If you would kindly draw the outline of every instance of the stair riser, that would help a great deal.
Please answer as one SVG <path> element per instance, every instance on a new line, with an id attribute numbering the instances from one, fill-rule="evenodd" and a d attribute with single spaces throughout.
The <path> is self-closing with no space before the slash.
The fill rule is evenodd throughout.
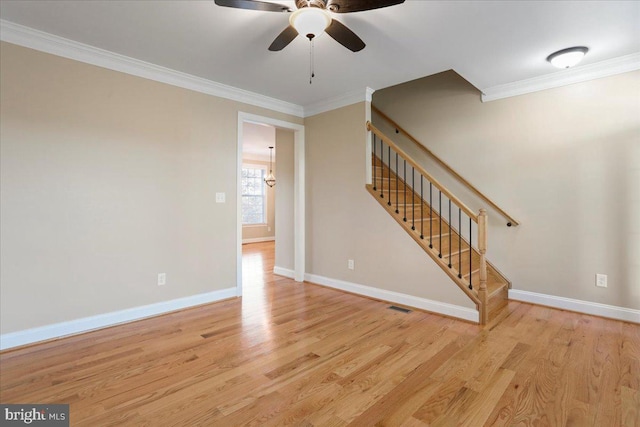
<path id="1" fill-rule="evenodd" d="M 425 228 L 423 239 L 419 239 L 426 251 L 432 249 L 443 265 L 457 276 L 461 275 L 463 281 L 468 281 L 469 277 L 468 272 L 472 271 L 472 283 L 476 288 L 479 284 L 479 275 L 480 257 L 477 252 L 473 252 L 471 269 L 469 265 L 469 256 L 468 245 L 463 241 L 463 249 L 468 251 L 461 253 L 462 263 L 458 263 L 457 242 L 452 237 L 451 267 L 449 267 L 449 241 L 448 236 L 442 236 L 442 244 L 443 250 L 441 253 L 442 257 L 438 257 L 439 253 L 440 239 L 438 234 L 433 234 L 431 241 L 432 248 L 429 248 L 429 234 Z M 415 231 L 406 228 L 411 227 L 411 220 L 403 224 L 409 233 L 420 236 L 420 230 L 418 227 Z M 443 227 L 448 227 L 445 223 Z"/>
<path id="2" fill-rule="evenodd" d="M 418 235 L 422 234 L 424 239 L 420 239 L 423 245 L 428 246 L 431 241 L 432 248 L 436 254 L 441 254 L 442 263 L 446 265 L 451 264 L 456 273 L 466 276 L 470 270 L 469 265 L 469 260 L 470 252 L 468 249 L 468 244 L 463 240 L 461 243 L 463 252 L 458 253 L 459 240 L 455 229 L 451 241 L 451 254 L 449 252 L 449 237 L 444 235 L 440 241 L 439 232 L 439 221 L 434 221 L 431 237 L 429 233 L 428 222 L 425 221 L 425 228 L 421 231 L 419 223 L 415 223 L 416 230 L 409 229 L 406 231 Z M 472 257 L 472 262 L 471 271 L 479 270 L 480 261 L 480 257 L 478 253 L 474 251 Z M 442 225 L 444 234 L 449 232 L 448 225 L 443 221 Z M 413 225 L 410 217 L 405 223 L 405 227 L 409 228 Z M 476 275 L 474 272 L 474 281 L 476 281 Z M 439 250 L 442 243 L 442 251 Z M 449 261 L 449 256 L 451 256 L 451 261 Z M 458 261 L 461 257 L 461 263 Z"/>
<path id="3" fill-rule="evenodd" d="M 428 200 L 421 199 L 419 194 L 413 194 L 410 189 L 405 189 L 401 186 L 398 188 L 396 193 L 396 188 L 387 186 L 386 181 L 384 187 L 377 187 L 377 191 L 379 191 L 387 200 L 391 195 L 391 200 L 394 204 L 397 199 L 401 204 L 406 200 L 408 204 L 412 199 L 416 204 L 420 204 L 421 202 L 425 202 Z"/>
<path id="4" fill-rule="evenodd" d="M 374 166 L 372 169 L 372 180 L 378 180 L 383 179 L 386 181 L 390 180 L 393 182 L 397 181 L 400 185 L 404 185 L 405 172 L 400 165 L 399 174 L 396 174 L 394 170 L 390 170 L 386 167 Z M 406 172 L 406 179 L 407 187 L 415 186 L 416 190 L 419 190 L 420 186 L 420 174 L 415 173 L 412 181 L 411 171 L 409 167 Z M 423 177 L 423 188 L 425 192 L 429 190 L 429 182 Z M 391 177 L 388 177 L 390 173 Z"/>
<path id="5" fill-rule="evenodd" d="M 417 221 L 421 218 L 421 207 L 423 212 L 422 214 L 422 218 L 426 219 L 430 218 L 432 212 L 427 205 L 421 205 L 419 199 L 411 201 L 412 200 L 403 201 L 405 200 L 400 200 L 396 201 L 395 194 L 392 194 L 390 200 L 388 194 L 389 193 L 382 193 L 384 197 L 380 197 L 380 193 L 378 192 L 377 196 L 381 198 L 384 202 L 388 204 L 390 203 L 394 210 L 399 210 L 403 215 L 406 211 L 406 216 L 410 216 L 415 215 L 416 221 Z M 434 217 L 437 217 L 437 212 L 433 211 Z"/>
<path id="6" fill-rule="evenodd" d="M 376 185 L 375 186 L 377 191 L 382 191 L 386 193 L 390 191 L 395 195 L 396 187 L 394 182 L 392 180 L 390 184 L 386 179 L 381 183 L 379 179 L 374 181 L 371 183 Z M 403 191 L 403 184 L 402 186 L 401 182 L 397 189 L 399 193 Z"/>
<path id="7" fill-rule="evenodd" d="M 390 178 L 387 168 L 383 171 L 376 167 L 376 176 L 372 178 L 372 182 L 378 190 L 382 189 L 386 191 L 391 189 L 395 195 L 395 190 L 398 189 L 398 194 L 406 192 L 407 196 L 410 197 L 413 188 L 415 188 L 415 197 L 419 200 L 420 186 L 419 177 L 414 183 L 415 187 L 412 187 L 411 182 L 411 176 L 407 177 L 407 181 L 406 188 L 401 176 L 397 177 L 392 171 Z M 427 182 L 423 183 L 423 196 L 425 201 L 428 200 L 428 195 L 429 187 Z"/>
<path id="8" fill-rule="evenodd" d="M 430 218 L 428 211 L 421 214 L 417 209 L 415 212 L 411 210 L 404 211 L 401 205 L 395 214 L 395 207 L 393 205 L 389 208 L 394 209 L 394 214 L 405 222 L 414 227 L 417 232 L 427 237 L 431 235 L 433 240 L 440 235 L 440 230 L 442 229 L 443 238 L 448 238 L 449 228 L 443 219 L 442 224 L 441 224 L 438 217 Z M 457 240 L 457 235 L 454 229 L 454 235 Z"/>
<path id="9" fill-rule="evenodd" d="M 498 316 L 503 309 L 507 306 L 508 302 L 508 288 L 509 287 L 505 286 L 497 292 L 490 296 L 489 301 L 488 307 L 489 313 L 489 320 L 493 320 L 497 316 Z"/>
<path id="10" fill-rule="evenodd" d="M 451 254 L 458 252 L 459 244 L 458 240 L 452 237 L 451 242 L 449 240 L 448 236 L 442 236 L 442 240 L 438 235 L 434 235 L 432 239 L 432 243 L 435 249 L 444 255 L 448 257 L 451 247 Z M 468 245 L 463 240 L 461 247 L 462 250 L 467 249 Z"/>
<path id="11" fill-rule="evenodd" d="M 448 224 L 443 220 L 441 223 L 437 216 L 430 221 L 426 216 L 422 226 L 420 225 L 420 221 L 416 220 L 416 229 L 419 229 L 426 237 L 431 237 L 432 240 L 439 239 L 440 234 L 442 234 L 442 240 L 449 239 L 449 234 L 453 233 L 451 236 L 452 240 L 457 240 L 458 236 L 455 230 L 450 230 Z M 409 215 L 408 220 L 412 219 Z"/>
<path id="12" fill-rule="evenodd" d="M 400 204 L 404 204 L 405 199 L 409 205 L 413 199 L 414 204 L 424 204 L 424 208 L 430 210 L 429 205 L 429 194 L 424 192 L 421 199 L 420 192 L 413 193 L 410 187 L 404 188 L 402 184 L 396 190 L 392 180 L 390 188 L 386 180 L 385 179 L 384 186 L 377 185 L 376 188 L 383 196 L 385 200 L 389 200 L 389 195 L 392 204 L 396 205 L 396 201 Z M 448 218 L 449 212 L 448 203 L 443 203 L 442 208 L 441 206 L 443 218 Z M 437 215 L 439 211 L 439 202 L 437 198 L 432 199 L 433 205 L 433 212 Z M 452 220 L 454 224 L 457 224 L 457 208 L 452 208 Z"/>
<path id="13" fill-rule="evenodd" d="M 468 273 L 469 269 L 469 251 L 464 252 L 459 256 L 457 252 L 453 252 L 451 256 L 450 261 L 452 265 L 456 270 L 460 270 L 463 275 Z M 479 268 L 480 262 L 480 256 L 474 251 L 472 258 L 472 270 Z M 443 255 L 447 263 L 449 262 L 449 255 L 448 251 Z"/>

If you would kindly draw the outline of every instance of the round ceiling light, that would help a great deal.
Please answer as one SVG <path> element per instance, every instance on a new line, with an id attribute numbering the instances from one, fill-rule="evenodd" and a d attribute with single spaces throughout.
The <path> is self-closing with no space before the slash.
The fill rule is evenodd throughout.
<path id="1" fill-rule="evenodd" d="M 556 67 L 561 69 L 573 67 L 579 63 L 588 51 L 588 47 L 580 46 L 578 47 L 573 47 L 561 50 L 551 54 L 546 58 L 550 63 Z"/>
<path id="2" fill-rule="evenodd" d="M 326 10 L 315 7 L 307 7 L 297 10 L 290 16 L 290 23 L 296 30 L 300 34 L 310 39 L 310 40 L 321 35 L 331 22 L 331 17 Z"/>

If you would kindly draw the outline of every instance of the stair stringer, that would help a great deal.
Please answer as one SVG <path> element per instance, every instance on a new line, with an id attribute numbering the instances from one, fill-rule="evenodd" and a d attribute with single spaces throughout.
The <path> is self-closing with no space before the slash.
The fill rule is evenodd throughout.
<path id="1" fill-rule="evenodd" d="M 415 221 L 406 221 L 402 218 L 407 217 L 406 210 L 400 215 L 395 209 L 402 210 L 401 206 L 406 198 L 410 199 L 409 206 L 417 206 L 421 204 L 420 209 L 428 209 L 433 212 L 426 200 L 421 200 L 417 193 L 408 185 L 404 188 L 406 183 L 384 164 L 381 168 L 380 159 L 376 155 L 373 159 L 373 167 L 380 171 L 378 179 L 384 174 L 384 183 L 380 182 L 382 188 L 377 188 L 372 184 L 367 184 L 366 189 L 396 221 L 451 279 L 474 303 L 481 314 L 480 319 L 486 318 L 482 316 L 483 309 L 488 311 L 488 318 L 493 318 L 507 302 L 507 289 L 511 287 L 511 283 L 500 271 L 487 261 L 487 272 L 491 280 L 487 279 L 487 307 L 482 307 L 482 302 L 478 294 L 476 285 L 473 289 L 469 289 L 469 282 L 464 279 L 468 273 L 461 278 L 457 276 L 466 270 L 466 265 L 461 272 L 449 266 L 447 256 L 441 257 L 436 244 L 429 248 L 428 239 L 420 237 L 420 232 L 411 228 Z M 388 187 L 389 182 L 402 188 L 402 203 L 396 199 L 393 204 L 390 196 L 396 191 Z M 463 248 L 466 244 L 472 260 L 471 270 L 473 268 L 473 260 L 480 257 L 478 250 L 469 244 L 463 237 L 464 244 L 459 247 Z M 449 232 L 458 236 L 457 230 L 449 225 L 445 218 L 441 218 L 442 225 L 447 227 Z M 478 277 L 476 271 L 474 277 Z M 387 188 L 383 188 L 386 183 Z M 432 220 L 429 215 L 428 220 Z M 452 255 L 461 256 L 457 254 Z"/>
<path id="2" fill-rule="evenodd" d="M 380 204 L 407 232 L 416 242 L 442 269 L 476 305 L 476 309 L 480 310 L 480 300 L 475 292 L 469 289 L 466 282 L 457 277 L 457 274 L 451 269 L 439 258 L 438 253 L 434 248 L 429 248 L 425 241 L 422 239 L 415 233 L 411 229 L 410 223 L 403 221 L 403 219 L 395 213 L 395 208 L 392 206 L 388 206 L 386 200 L 379 197 L 379 192 L 373 189 L 373 184 L 367 184 L 366 189 Z"/>

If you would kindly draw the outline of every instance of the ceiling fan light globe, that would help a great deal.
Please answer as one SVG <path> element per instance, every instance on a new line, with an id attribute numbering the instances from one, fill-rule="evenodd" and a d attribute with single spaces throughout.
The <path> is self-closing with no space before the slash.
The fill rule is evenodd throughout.
<path id="1" fill-rule="evenodd" d="M 294 12 L 290 18 L 290 23 L 296 30 L 299 34 L 308 38 L 312 39 L 322 35 L 331 22 L 331 18 L 329 14 L 326 10 L 315 7 L 305 7 Z"/>

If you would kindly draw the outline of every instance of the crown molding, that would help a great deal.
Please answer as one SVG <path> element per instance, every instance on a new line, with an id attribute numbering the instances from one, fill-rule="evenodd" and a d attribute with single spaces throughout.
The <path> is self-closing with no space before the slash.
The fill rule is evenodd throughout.
<path id="1" fill-rule="evenodd" d="M 563 70 L 550 74 L 538 77 L 490 87 L 482 90 L 482 101 L 486 102 L 520 95 L 568 85 L 623 73 L 633 71 L 640 69 L 640 52 L 591 64 Z"/>
<path id="2" fill-rule="evenodd" d="M 372 102 L 372 98 L 373 94 L 375 91 L 376 90 L 369 87 L 366 87 L 365 90 L 365 101 L 368 102 Z"/>
<path id="3" fill-rule="evenodd" d="M 370 101 L 374 90 L 369 88 L 354 90 L 333 98 L 302 106 L 188 74 L 98 48 L 0 19 L 0 40 L 25 47 L 109 69 L 179 87 L 202 93 L 240 102 L 303 118 L 364 101 Z M 613 59 L 560 71 L 547 75 L 486 88 L 482 90 L 482 101 L 486 102 L 520 95 L 623 73 L 640 69 L 640 52 Z"/>
<path id="4" fill-rule="evenodd" d="M 304 117 L 308 117 L 325 112 L 364 101 L 371 102 L 373 92 L 376 90 L 366 87 L 364 89 L 360 89 L 348 92 L 333 98 L 322 100 L 304 107 Z"/>
<path id="5" fill-rule="evenodd" d="M 0 40 L 47 53 L 105 68 L 214 96 L 236 101 L 299 117 L 303 117 L 304 110 L 302 106 L 269 97 L 181 72 L 115 53 L 54 35 L 4 20 L 0 20 Z"/>

